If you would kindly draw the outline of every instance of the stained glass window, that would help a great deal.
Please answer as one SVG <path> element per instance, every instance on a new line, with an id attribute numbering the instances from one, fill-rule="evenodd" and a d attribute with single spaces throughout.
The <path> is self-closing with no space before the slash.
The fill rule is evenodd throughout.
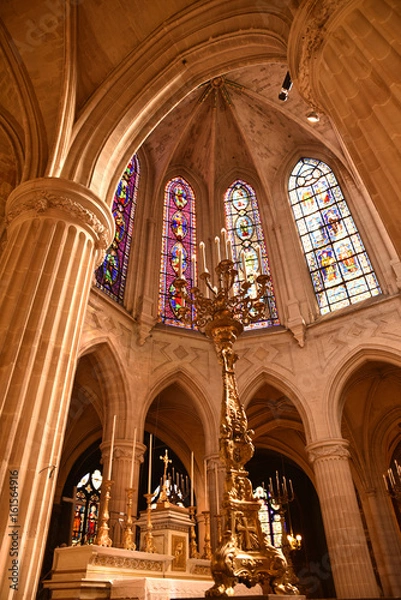
<path id="1" fill-rule="evenodd" d="M 102 476 L 99 470 L 95 469 L 92 473 L 86 473 L 81 479 L 77 485 L 77 489 L 75 501 L 74 512 L 72 535 L 72 545 L 78 545 L 93 544 L 96 538 L 97 526 L 99 513 L 100 497 L 100 490 L 102 482 Z"/>
<path id="2" fill-rule="evenodd" d="M 225 207 L 227 235 L 231 241 L 233 252 L 233 259 L 237 266 L 240 280 L 235 284 L 237 292 L 240 284 L 245 280 L 245 270 L 248 281 L 252 283 L 248 293 L 253 298 L 256 294 L 256 277 L 262 273 L 270 275 L 269 265 L 256 195 L 252 187 L 243 181 L 237 180 L 230 186 L 225 195 L 224 203 Z M 265 298 L 266 311 L 264 319 L 246 326 L 246 329 L 257 328 L 276 325 L 280 324 L 277 311 L 272 280 L 270 280 Z"/>
<path id="3" fill-rule="evenodd" d="M 262 531 L 270 545 L 279 548 L 282 546 L 282 541 L 283 531 L 282 522 L 279 510 L 281 506 L 273 504 L 269 498 L 268 493 L 263 487 L 259 486 L 253 492 L 254 497 L 260 500 L 260 507 L 258 515 Z"/>
<path id="4" fill-rule="evenodd" d="M 160 319 L 163 323 L 188 328 L 192 328 L 191 324 L 185 324 L 179 318 L 179 310 L 183 305 L 183 300 L 173 282 L 179 273 L 179 258 L 181 253 L 182 261 L 182 273 L 188 283 L 188 289 L 192 288 L 195 278 L 196 261 L 191 259 L 196 253 L 195 197 L 191 187 L 182 177 L 176 177 L 168 182 L 165 188 L 164 203 L 162 252 L 159 304 L 159 311 Z"/>
<path id="5" fill-rule="evenodd" d="M 334 173 L 327 164 L 317 159 L 303 158 L 296 165 L 289 179 L 289 197 L 321 314 L 325 314 L 380 294 L 381 290 L 369 258 Z"/>
<path id="6" fill-rule="evenodd" d="M 134 216 L 136 205 L 137 190 L 139 175 L 139 166 L 138 157 L 134 155 L 127 166 L 118 185 L 114 198 L 112 210 L 115 222 L 115 235 L 112 243 L 106 253 L 103 263 L 96 271 L 96 285 L 114 300 L 121 304 L 123 303 L 129 255 L 131 245 Z"/>

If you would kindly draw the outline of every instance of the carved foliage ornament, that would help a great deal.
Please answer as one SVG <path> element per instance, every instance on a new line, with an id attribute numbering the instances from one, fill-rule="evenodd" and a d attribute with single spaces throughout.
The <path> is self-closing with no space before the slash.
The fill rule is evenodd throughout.
<path id="1" fill-rule="evenodd" d="M 323 445 L 313 448 L 307 449 L 310 461 L 311 462 L 327 460 L 346 460 L 350 458 L 350 452 L 344 444 L 338 443 L 334 443 L 329 445 Z"/>
<path id="2" fill-rule="evenodd" d="M 33 210 L 38 214 L 43 213 L 52 208 L 60 210 L 68 214 L 84 225 L 89 226 L 95 233 L 97 237 L 97 243 L 96 245 L 99 250 L 105 251 L 108 246 L 108 233 L 105 227 L 94 213 L 83 206 L 77 201 L 65 196 L 58 195 L 42 190 L 33 194 L 33 197 L 20 204 L 13 210 L 8 213 L 7 218 L 7 225 L 21 214 L 28 211 Z"/>
<path id="3" fill-rule="evenodd" d="M 334 14 L 344 7 L 349 6 L 349 0 L 311 0 L 303 5 L 303 19 L 298 24 L 297 37 L 293 51 L 295 56 L 299 57 L 298 69 L 298 73 L 292 73 L 292 77 L 297 80 L 297 86 L 303 97 L 313 106 L 317 108 L 322 108 L 317 106 L 317 101 L 313 93 L 312 76 L 312 61 L 316 60 L 318 51 L 321 49 Z"/>

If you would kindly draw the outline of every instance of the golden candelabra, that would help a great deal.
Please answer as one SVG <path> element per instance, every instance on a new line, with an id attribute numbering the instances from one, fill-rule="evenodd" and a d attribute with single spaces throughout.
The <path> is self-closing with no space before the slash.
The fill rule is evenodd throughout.
<path id="1" fill-rule="evenodd" d="M 136 549 L 136 545 L 134 541 L 134 533 L 132 528 L 133 526 L 132 510 L 133 488 L 127 488 L 127 514 L 124 533 L 123 541 L 123 545 L 124 549 L 132 551 Z"/>
<path id="2" fill-rule="evenodd" d="M 111 480 L 104 480 L 102 483 L 102 503 L 101 520 L 101 524 L 99 528 L 98 528 L 95 545 L 110 547 L 112 546 L 112 541 L 109 535 L 109 527 L 108 523 L 109 519 L 109 504 L 111 496 L 110 491 L 112 486 L 114 482 Z"/>
<path id="3" fill-rule="evenodd" d="M 196 524 L 196 506 L 189 506 L 189 512 L 191 521 L 190 538 L 190 558 L 198 558 L 199 556 L 197 545 L 195 528 Z"/>
<path id="4" fill-rule="evenodd" d="M 156 549 L 154 545 L 153 533 L 152 532 L 153 526 L 151 518 L 151 502 L 153 495 L 150 493 L 144 495 L 147 502 L 147 524 L 146 531 L 144 535 L 142 547 L 142 551 L 150 553 L 155 553 Z"/>
<path id="5" fill-rule="evenodd" d="M 183 300 L 180 315 L 183 320 L 191 321 L 213 341 L 219 361 L 222 367 L 223 391 L 220 431 L 220 457 L 225 467 L 225 487 L 222 503 L 222 538 L 212 556 L 211 567 L 214 584 L 206 593 L 206 597 L 227 597 L 234 594 L 234 586 L 238 583 L 243 583 L 250 588 L 261 582 L 266 593 L 289 594 L 299 593 L 286 581 L 287 563 L 281 551 L 267 544 L 262 532 L 258 515 L 260 504 L 253 496 L 251 483 L 244 465 L 253 457 L 252 431 L 248 429 L 247 417 L 240 401 L 234 369 L 238 357 L 233 348 L 234 343 L 243 331 L 243 326 L 259 320 L 265 315 L 265 298 L 270 280 L 269 275 L 261 274 L 234 286 L 238 274 L 231 259 L 223 258 L 216 267 L 218 287 L 213 287 L 210 274 L 206 269 L 200 276 L 205 285 L 205 294 L 196 286 L 187 291 L 187 283 L 179 268 L 179 276 L 174 282 L 174 286 Z"/>
<path id="6" fill-rule="evenodd" d="M 385 487 L 387 492 L 392 498 L 398 502 L 401 502 L 401 467 L 397 461 L 398 460 L 394 460 L 394 472 L 391 466 L 383 476 Z"/>
<path id="7" fill-rule="evenodd" d="M 211 545 L 210 540 L 210 511 L 203 511 L 202 513 L 204 517 L 204 550 L 202 558 L 210 560 L 212 557 Z"/>
<path id="8" fill-rule="evenodd" d="M 291 529 L 291 533 L 287 535 L 286 518 L 285 520 L 286 506 L 289 511 L 289 505 L 294 499 L 294 494 L 291 479 L 287 487 L 287 481 L 284 475 L 281 481 L 276 470 L 276 485 L 274 485 L 272 479 L 269 480 L 268 493 L 268 499 L 273 508 L 278 510 L 281 526 L 281 548 L 287 562 L 287 566 L 286 581 L 289 586 L 293 586 L 298 594 L 298 590 L 297 585 L 299 581 L 294 571 L 291 555 L 291 551 L 300 549 L 302 537 L 300 535 L 294 536 Z"/>

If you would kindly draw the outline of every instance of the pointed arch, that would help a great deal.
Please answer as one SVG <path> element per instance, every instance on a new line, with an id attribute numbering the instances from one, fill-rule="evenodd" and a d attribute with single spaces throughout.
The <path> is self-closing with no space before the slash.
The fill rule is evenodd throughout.
<path id="1" fill-rule="evenodd" d="M 238 281 L 234 285 L 238 288 L 243 282 L 248 281 L 252 284 L 248 292 L 251 297 L 256 295 L 256 277 L 261 274 L 270 275 L 270 280 L 264 300 L 266 307 L 265 317 L 261 320 L 246 327 L 248 329 L 280 325 L 270 270 L 265 241 L 256 194 L 253 188 L 243 180 L 236 179 L 226 191 L 224 198 L 225 218 L 228 238 L 231 242 L 234 263 L 238 266 Z"/>
<path id="2" fill-rule="evenodd" d="M 323 315 L 378 295 L 382 292 L 372 265 L 339 184 L 331 168 L 321 160 L 304 157 L 297 162 L 289 178 L 288 189 L 290 203 L 320 311 Z"/>

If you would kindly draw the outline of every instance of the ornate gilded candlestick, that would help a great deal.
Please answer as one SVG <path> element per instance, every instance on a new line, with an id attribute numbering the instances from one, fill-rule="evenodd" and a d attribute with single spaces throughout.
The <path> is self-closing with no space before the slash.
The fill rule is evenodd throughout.
<path id="1" fill-rule="evenodd" d="M 222 516 L 221 514 L 217 514 L 216 516 L 217 534 L 217 540 L 219 544 L 221 543 L 222 539 Z"/>
<path id="2" fill-rule="evenodd" d="M 212 554 L 210 540 L 210 512 L 208 511 L 203 511 L 202 513 L 204 517 L 204 551 L 202 557 L 204 559 L 208 559 L 209 561 L 212 557 Z"/>
<path id="3" fill-rule="evenodd" d="M 383 478 L 385 486 L 387 492 L 392 498 L 398 502 L 401 502 L 401 467 L 395 459 L 394 461 L 394 472 L 392 467 L 389 468 L 385 474 L 383 474 Z"/>
<path id="4" fill-rule="evenodd" d="M 189 512 L 192 524 L 190 531 L 190 558 L 198 558 L 199 556 L 198 550 L 197 547 L 195 527 L 196 525 L 196 514 L 195 516 L 196 507 L 194 506 L 190 506 L 189 508 Z"/>
<path id="5" fill-rule="evenodd" d="M 131 550 L 136 550 L 136 545 L 134 541 L 134 534 L 132 528 L 133 524 L 132 513 L 132 504 L 133 492 L 134 492 L 133 488 L 129 488 L 126 490 L 127 494 L 127 515 L 123 540 L 123 545 L 124 549 Z"/>
<path id="6" fill-rule="evenodd" d="M 184 303 L 180 311 L 182 319 L 192 320 L 214 343 L 219 362 L 222 366 L 223 392 L 220 431 L 220 457 L 225 466 L 226 475 L 222 506 L 223 528 L 222 539 L 212 556 L 211 569 L 215 585 L 205 592 L 207 597 L 221 596 L 226 597 L 234 594 L 234 587 L 239 581 L 250 587 L 262 582 L 271 591 L 278 594 L 299 593 L 291 586 L 287 585 L 286 576 L 287 563 L 282 553 L 265 542 L 258 516 L 259 502 L 253 498 L 252 485 L 244 466 L 253 455 L 252 431 L 248 429 L 247 417 L 240 402 L 234 370 L 235 363 L 238 358 L 233 348 L 235 340 L 241 335 L 244 325 L 257 321 L 263 317 L 265 309 L 264 299 L 270 279 L 268 275 L 261 274 L 253 277 L 252 283 L 246 279 L 234 292 L 233 286 L 238 274 L 231 259 L 223 258 L 216 267 L 218 287 L 213 287 L 210 274 L 206 269 L 200 276 L 206 287 L 206 296 L 196 286 L 188 292 L 186 280 L 180 275 L 174 282 L 174 286 L 180 293 Z M 227 247 L 227 257 L 231 253 Z"/>
<path id="7" fill-rule="evenodd" d="M 154 541 L 152 531 L 153 527 L 151 519 L 151 502 L 153 495 L 148 493 L 145 496 L 147 503 L 147 526 L 146 531 L 144 535 L 142 551 L 150 553 L 155 553 L 156 549 L 154 545 Z"/>
<path id="8" fill-rule="evenodd" d="M 108 524 L 109 518 L 109 504 L 111 496 L 110 491 L 112 486 L 114 482 L 111 480 L 104 480 L 102 483 L 102 505 L 101 524 L 97 532 L 97 535 L 95 543 L 96 545 L 110 547 L 112 546 L 112 541 L 109 535 L 109 528 Z"/>

